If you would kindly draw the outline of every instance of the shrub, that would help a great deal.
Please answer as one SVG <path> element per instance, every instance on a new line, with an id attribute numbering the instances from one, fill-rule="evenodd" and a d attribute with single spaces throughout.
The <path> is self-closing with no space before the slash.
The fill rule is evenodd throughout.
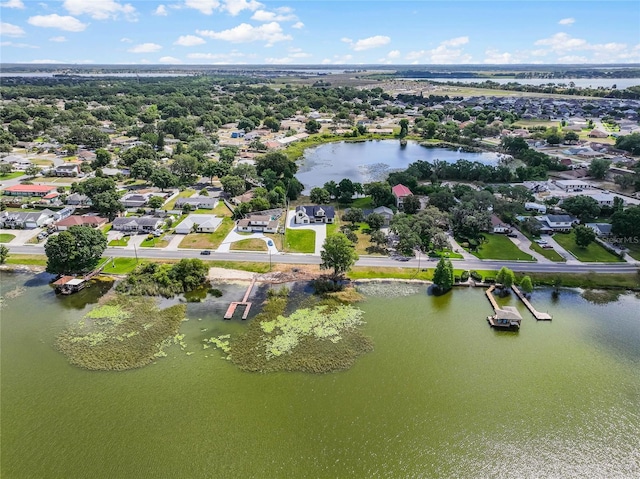
<path id="1" fill-rule="evenodd" d="M 482 277 L 478 272 L 474 271 L 470 271 L 470 276 L 473 280 L 478 282 L 482 282 Z"/>
<path id="2" fill-rule="evenodd" d="M 465 271 L 461 273 L 460 279 L 462 282 L 466 282 L 469 279 L 470 275 L 469 271 Z"/>

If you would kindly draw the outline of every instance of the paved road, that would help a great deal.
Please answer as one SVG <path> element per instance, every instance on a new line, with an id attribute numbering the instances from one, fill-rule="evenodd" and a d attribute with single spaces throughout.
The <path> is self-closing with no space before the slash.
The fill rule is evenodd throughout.
<path id="1" fill-rule="evenodd" d="M 301 254 L 274 254 L 246 252 L 220 253 L 212 252 L 210 256 L 201 257 L 198 250 L 191 250 L 183 249 L 171 251 L 149 248 L 141 248 L 134 250 L 115 247 L 108 247 L 103 256 L 126 257 L 134 257 L 150 259 L 176 259 L 200 257 L 207 260 L 258 262 L 270 262 L 284 264 L 320 264 L 321 260 L 318 256 Z M 582 263 L 576 264 L 481 260 L 452 260 L 454 268 L 472 270 L 496 270 L 504 266 L 519 272 L 577 273 L 634 273 L 638 271 L 640 263 Z M 423 257 L 419 259 L 415 258 L 408 261 L 399 261 L 386 257 L 362 256 L 356 266 L 374 267 L 431 268 L 435 267 L 436 262 Z M 17 254 L 44 254 L 44 245 L 12 246 L 8 244 L 10 251 Z"/>

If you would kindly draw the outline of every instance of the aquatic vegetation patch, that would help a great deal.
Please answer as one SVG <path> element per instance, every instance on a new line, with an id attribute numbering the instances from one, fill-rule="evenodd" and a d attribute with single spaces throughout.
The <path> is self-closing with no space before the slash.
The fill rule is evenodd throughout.
<path id="1" fill-rule="evenodd" d="M 364 324 L 361 310 L 349 305 L 337 304 L 335 300 L 309 308 L 299 309 L 288 316 L 284 316 L 288 298 L 280 296 L 273 296 L 267 301 L 262 312 L 256 316 L 245 333 L 231 343 L 231 361 L 245 371 L 263 372 L 292 371 L 323 373 L 347 369 L 351 367 L 359 356 L 373 349 L 373 341 L 363 334 L 360 327 Z"/>
<path id="2" fill-rule="evenodd" d="M 59 335 L 56 341 L 56 346 L 68 359 L 71 364 L 90 370 L 124 370 L 137 368 L 149 364 L 159 357 L 166 356 L 165 349 L 172 344 L 180 344 L 183 350 L 186 346 L 177 332 L 186 313 L 186 305 L 178 305 L 163 309 L 158 309 L 153 298 L 135 297 L 117 295 L 89 312 L 76 324 Z"/>
<path id="3" fill-rule="evenodd" d="M 584 299 L 595 304 L 605 304 L 617 301 L 621 295 L 621 291 L 611 290 L 602 290 L 586 289 L 581 294 Z"/>
<path id="4" fill-rule="evenodd" d="M 358 291 L 366 296 L 372 296 L 392 298 L 399 297 L 409 296 L 421 293 L 427 288 L 422 284 L 413 284 L 405 282 L 368 282 L 366 283 L 358 284 L 357 289 Z"/>

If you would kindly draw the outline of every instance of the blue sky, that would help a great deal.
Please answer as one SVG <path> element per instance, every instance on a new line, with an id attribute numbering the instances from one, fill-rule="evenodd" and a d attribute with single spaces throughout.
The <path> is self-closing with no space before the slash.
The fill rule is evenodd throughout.
<path id="1" fill-rule="evenodd" d="M 152 64 L 467 64 L 564 63 L 640 63 L 640 4 L 637 0 L 621 1 L 548 1 L 526 0 L 500 1 L 439 1 L 335 0 L 331 1 L 211 0 L 142 1 L 110 0 L 0 0 L 0 60 L 4 63 Z"/>

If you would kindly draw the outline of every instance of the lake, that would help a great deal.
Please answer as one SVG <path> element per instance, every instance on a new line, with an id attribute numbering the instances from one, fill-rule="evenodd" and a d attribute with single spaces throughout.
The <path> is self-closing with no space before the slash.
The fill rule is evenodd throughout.
<path id="1" fill-rule="evenodd" d="M 583 88 L 596 88 L 600 87 L 607 88 L 611 88 L 614 84 L 619 89 L 625 89 L 634 86 L 640 85 L 640 78 L 619 78 L 615 79 L 609 78 L 596 78 L 592 79 L 586 78 L 546 79 L 535 78 L 529 79 L 517 79 L 491 78 L 490 80 L 499 84 L 516 83 L 524 85 L 531 85 L 538 86 L 553 83 L 557 85 L 562 84 L 569 85 L 570 81 L 574 83 L 576 87 Z M 445 79 L 439 78 L 426 79 L 426 81 L 436 82 L 441 82 L 445 81 L 465 83 L 480 83 L 488 80 L 484 78 L 449 78 Z"/>
<path id="2" fill-rule="evenodd" d="M 305 186 L 304 194 L 308 194 L 313 187 L 321 187 L 327 182 L 332 180 L 337 183 L 344 178 L 348 178 L 355 182 L 366 183 L 377 181 L 383 181 L 390 172 L 405 169 L 412 163 L 418 160 L 431 161 L 440 160 L 448 162 L 454 162 L 462 159 L 489 164 L 496 164 L 500 158 L 499 154 L 489 152 L 475 153 L 465 152 L 453 149 L 424 147 L 415 142 L 407 142 L 406 146 L 401 146 L 399 140 L 371 140 L 360 142 L 345 142 L 329 143 L 305 150 L 304 157 L 298 162 L 299 168 L 296 176 Z"/>
<path id="3" fill-rule="evenodd" d="M 512 298 L 500 301 L 517 306 L 525 317 L 518 333 L 492 331 L 485 319 L 492 309 L 480 289 L 462 288 L 440 297 L 429 296 L 424 286 L 399 284 L 363 287 L 368 298 L 363 304 L 366 333 L 374 339 L 375 350 L 359 359 L 350 371 L 323 375 L 295 373 L 255 374 L 242 372 L 212 349 L 203 349 L 202 339 L 223 334 L 237 335 L 247 327 L 241 320 L 223 321 L 224 305 L 242 295 L 243 285 L 224 285 L 222 298 L 188 305 L 189 320 L 180 328 L 188 347 L 171 346 L 166 357 L 142 369 L 120 372 L 93 372 L 74 368 L 52 346 L 56 336 L 85 313 L 99 296 L 90 290 L 65 298 L 55 297 L 47 283 L 48 276 L 2 273 L 0 287 L 5 300 L 1 312 L 1 415 L 2 439 L 0 475 L 6 479 L 110 478 L 394 478 L 637 478 L 640 448 L 640 298 L 624 294 L 618 301 L 600 306 L 589 303 L 575 290 L 564 290 L 554 303 L 549 289 L 535 291 L 532 302 L 539 310 L 553 313 L 553 322 L 537 322 Z"/>

